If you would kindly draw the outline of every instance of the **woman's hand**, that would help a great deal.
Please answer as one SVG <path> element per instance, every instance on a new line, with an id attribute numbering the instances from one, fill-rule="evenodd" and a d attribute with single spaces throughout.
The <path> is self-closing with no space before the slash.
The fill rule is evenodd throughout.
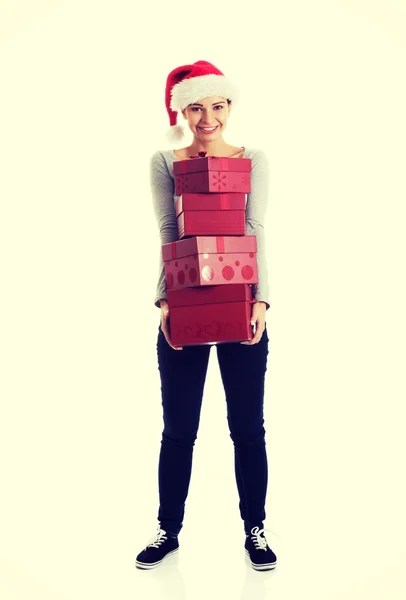
<path id="1" fill-rule="evenodd" d="M 243 341 L 239 343 L 247 345 L 252 345 L 257 343 L 261 340 L 265 327 L 266 306 L 266 302 L 258 301 L 252 304 L 252 311 L 250 324 L 254 327 L 254 336 L 252 340 L 248 341 Z"/>
<path id="2" fill-rule="evenodd" d="M 171 343 L 170 334 L 170 330 L 169 311 L 168 302 L 162 298 L 160 302 L 161 308 L 161 327 L 167 342 L 174 350 L 181 350 L 184 348 L 181 346 L 175 346 Z"/>

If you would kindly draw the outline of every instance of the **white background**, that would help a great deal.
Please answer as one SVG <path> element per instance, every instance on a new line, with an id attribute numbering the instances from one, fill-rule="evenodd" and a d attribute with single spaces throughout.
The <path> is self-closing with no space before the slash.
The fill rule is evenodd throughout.
<path id="1" fill-rule="evenodd" d="M 259 600 L 404 598 L 405 531 L 404 442 L 405 412 L 405 110 L 406 6 L 403 0 L 308 0 L 230 2 L 138 3 L 128 0 L 0 0 L 0 163 L 1 399 L 0 596 L 2 600 L 206 599 Z M 157 469 L 163 423 L 155 346 L 160 312 L 153 304 L 158 273 L 159 237 L 150 199 L 148 163 L 153 151 L 170 147 L 164 137 L 169 124 L 164 102 L 165 77 L 174 67 L 206 59 L 220 68 L 241 90 L 241 102 L 235 106 L 224 137 L 229 144 L 265 149 L 272 169 L 266 228 L 272 305 L 267 314 L 270 342 L 265 404 L 269 477 L 266 527 L 274 532 L 266 535 L 279 560 L 275 572 L 255 573 L 246 560 L 224 396 L 213 348 L 211 356 L 179 553 L 153 572 L 136 571 L 133 560 L 156 532 L 158 502 Z"/>

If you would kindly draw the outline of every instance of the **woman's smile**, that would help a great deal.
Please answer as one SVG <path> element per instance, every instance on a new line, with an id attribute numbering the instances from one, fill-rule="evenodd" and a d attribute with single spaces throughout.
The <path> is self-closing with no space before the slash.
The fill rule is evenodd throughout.
<path id="1" fill-rule="evenodd" d="M 209 134 L 207 133 L 212 133 L 217 130 L 219 126 L 211 127 L 212 128 L 202 127 L 198 126 L 198 130 L 199 129 L 204 133 Z"/>

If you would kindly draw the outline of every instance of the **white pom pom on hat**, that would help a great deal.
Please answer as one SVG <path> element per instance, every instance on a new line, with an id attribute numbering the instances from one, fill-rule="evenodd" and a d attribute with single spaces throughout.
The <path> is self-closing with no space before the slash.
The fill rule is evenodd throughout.
<path id="1" fill-rule="evenodd" d="M 238 91 L 219 69 L 209 62 L 201 60 L 189 65 L 180 66 L 170 72 L 167 78 L 165 94 L 165 101 L 170 123 L 170 127 L 167 133 L 167 138 L 172 142 L 180 140 L 184 137 L 184 127 L 177 123 L 177 112 L 181 111 L 189 105 L 194 103 L 201 99 L 214 95 L 221 96 L 231 100 L 234 104 L 238 99 Z"/>
<path id="2" fill-rule="evenodd" d="M 167 137 L 171 142 L 175 142 L 180 140 L 183 139 L 184 135 L 184 127 L 178 124 L 172 125 L 169 129 L 167 133 Z"/>

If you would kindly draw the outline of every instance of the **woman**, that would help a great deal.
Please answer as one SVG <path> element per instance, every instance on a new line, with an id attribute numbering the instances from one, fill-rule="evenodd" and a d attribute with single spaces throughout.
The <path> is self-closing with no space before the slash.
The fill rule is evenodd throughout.
<path id="1" fill-rule="evenodd" d="M 246 220 L 246 235 L 257 235 L 258 284 L 253 287 L 255 301 L 252 305 L 253 340 L 245 342 L 225 343 L 216 345 L 218 360 L 227 403 L 227 416 L 231 437 L 234 444 L 236 481 L 240 500 L 239 507 L 246 535 L 245 548 L 253 567 L 258 570 L 268 570 L 276 567 L 276 556 L 269 547 L 264 536 L 265 505 L 268 474 L 263 413 L 264 387 L 269 343 L 264 314 L 270 305 L 268 299 L 268 278 L 265 254 L 264 220 L 268 191 L 268 163 L 263 151 L 229 145 L 222 136 L 238 92 L 219 69 L 204 60 L 192 64 L 179 67 L 168 75 L 166 89 L 166 106 L 170 120 L 170 140 L 181 139 L 184 130 L 176 124 L 177 111 L 181 111 L 193 135 L 191 146 L 176 150 L 157 151 L 151 158 L 151 185 L 155 213 L 160 231 L 161 245 L 178 239 L 174 190 L 173 161 L 188 159 L 202 150 L 213 156 L 250 158 L 252 162 L 251 181 L 251 193 L 247 195 Z M 158 514 L 158 532 L 136 559 L 136 567 L 147 569 L 155 567 L 179 548 L 178 535 L 182 527 L 186 500 L 191 476 L 193 448 L 197 435 L 205 380 L 211 346 L 207 345 L 183 347 L 173 346 L 170 337 L 170 318 L 166 294 L 163 261 L 161 257 L 155 305 L 161 309 L 161 320 L 158 333 L 157 350 L 161 384 L 164 427 L 162 437 L 158 471 L 160 504 Z"/>

